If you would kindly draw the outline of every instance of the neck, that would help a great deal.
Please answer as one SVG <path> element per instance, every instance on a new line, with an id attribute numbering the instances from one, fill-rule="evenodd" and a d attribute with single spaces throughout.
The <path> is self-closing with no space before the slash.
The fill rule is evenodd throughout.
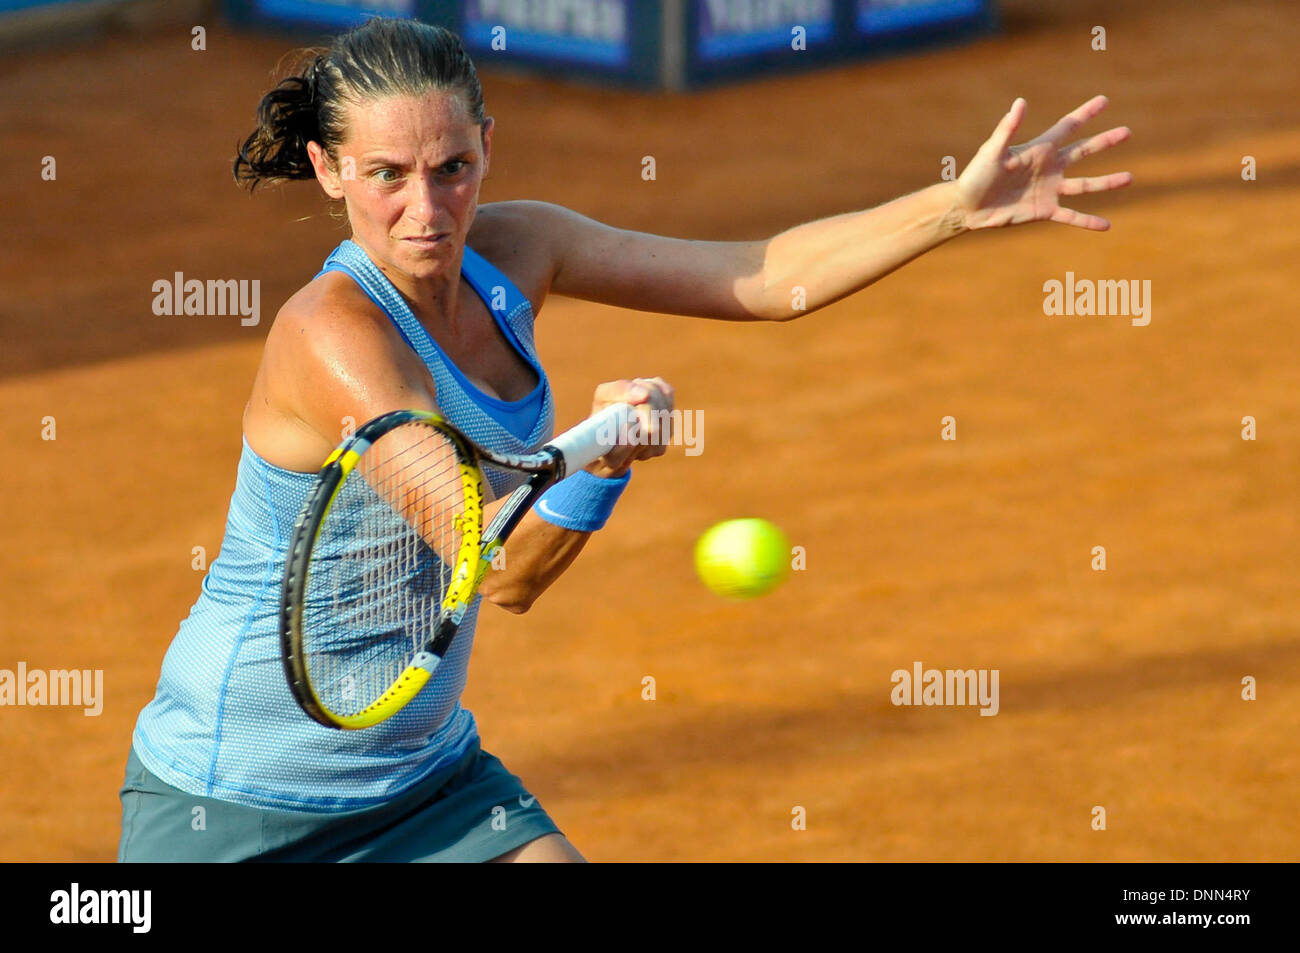
<path id="1" fill-rule="evenodd" d="M 451 329 L 455 327 L 460 290 L 460 272 L 463 260 L 463 249 L 436 274 L 420 276 L 415 276 L 365 249 L 374 263 L 406 300 L 413 313 L 427 326 Z"/>

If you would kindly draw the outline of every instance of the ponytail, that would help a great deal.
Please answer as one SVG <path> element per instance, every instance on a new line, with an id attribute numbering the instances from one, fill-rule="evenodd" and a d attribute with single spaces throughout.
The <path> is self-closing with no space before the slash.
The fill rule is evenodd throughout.
<path id="1" fill-rule="evenodd" d="M 239 148 L 233 167 L 234 180 L 254 191 L 258 183 L 315 178 L 306 144 L 319 142 L 332 163 L 338 163 L 337 149 L 346 137 L 346 106 L 394 95 L 419 95 L 433 89 L 457 92 L 462 98 L 474 123 L 481 125 L 486 121 L 482 90 L 474 65 L 458 36 L 449 30 L 411 20 L 372 18 L 363 25 L 337 36 L 330 48 L 302 50 L 298 68 L 263 97 L 257 111 L 257 127 Z"/>
<path id="2" fill-rule="evenodd" d="M 269 182 L 314 178 L 314 172 L 307 150 L 307 142 L 321 140 L 317 109 L 317 86 L 325 58 L 322 52 L 308 51 L 308 57 L 297 73 L 282 80 L 263 97 L 257 112 L 257 127 L 241 146 L 234 163 L 234 179 L 254 191 L 260 180 Z"/>

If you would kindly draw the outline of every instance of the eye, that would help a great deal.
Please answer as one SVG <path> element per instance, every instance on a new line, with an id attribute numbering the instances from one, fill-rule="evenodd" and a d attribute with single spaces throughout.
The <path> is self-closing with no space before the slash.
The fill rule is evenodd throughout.
<path id="1" fill-rule="evenodd" d="M 393 169 L 381 169 L 372 174 L 383 184 L 394 184 L 400 177 L 399 173 Z"/>
<path id="2" fill-rule="evenodd" d="M 452 160 L 443 166 L 443 170 L 448 174 L 455 175 L 468 165 L 464 160 Z"/>

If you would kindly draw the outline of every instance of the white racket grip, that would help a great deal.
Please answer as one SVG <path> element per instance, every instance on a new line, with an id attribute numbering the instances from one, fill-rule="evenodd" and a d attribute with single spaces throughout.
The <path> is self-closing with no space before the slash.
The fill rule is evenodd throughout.
<path id="1" fill-rule="evenodd" d="M 549 444 L 560 451 L 565 461 L 566 474 L 583 468 L 598 459 L 619 443 L 620 437 L 625 437 L 637 424 L 637 413 L 631 404 L 618 403 L 609 406 L 551 440 Z"/>

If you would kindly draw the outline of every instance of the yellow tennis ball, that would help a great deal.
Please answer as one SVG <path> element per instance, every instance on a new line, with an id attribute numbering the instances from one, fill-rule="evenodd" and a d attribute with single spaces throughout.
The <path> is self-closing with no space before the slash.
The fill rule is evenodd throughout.
<path id="1" fill-rule="evenodd" d="M 752 598 L 769 592 L 783 580 L 790 567 L 790 546 L 783 532 L 771 522 L 757 518 L 744 518 L 721 522 L 708 529 L 697 541 L 694 553 L 696 571 L 706 586 L 716 594 L 730 598 Z"/>

